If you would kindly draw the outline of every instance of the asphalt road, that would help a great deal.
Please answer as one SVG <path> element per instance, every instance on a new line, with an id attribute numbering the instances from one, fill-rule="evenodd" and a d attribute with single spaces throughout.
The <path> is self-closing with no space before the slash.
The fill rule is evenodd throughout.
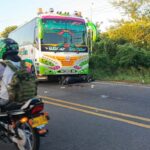
<path id="1" fill-rule="evenodd" d="M 62 86 L 55 83 L 43 82 L 39 84 L 38 95 L 42 97 L 46 104 L 44 109 L 49 112 L 51 119 L 48 125 L 49 132 L 48 136 L 41 139 L 41 146 L 40 150 L 150 150 L 150 87 L 137 85 L 119 84 L 100 82 L 87 83 L 75 84 L 67 86 Z M 5 150 L 7 150 L 7 145 L 2 145 L 6 147 Z M 15 150 L 13 147 L 11 150 Z M 0 144 L 0 149 L 2 148 Z"/>

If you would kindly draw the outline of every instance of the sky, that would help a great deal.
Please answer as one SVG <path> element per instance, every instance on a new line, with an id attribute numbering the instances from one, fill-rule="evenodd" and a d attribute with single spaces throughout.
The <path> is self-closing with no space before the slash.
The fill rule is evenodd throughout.
<path id="1" fill-rule="evenodd" d="M 43 8 L 44 11 L 48 11 L 50 7 L 51 8 L 52 8 L 56 11 L 68 11 L 72 13 L 76 10 L 82 12 L 83 16 L 92 19 L 93 22 L 100 22 L 101 24 L 101 30 L 104 31 L 112 24 L 111 20 L 122 18 L 121 17 L 120 11 L 114 8 L 110 3 L 111 0 L 61 0 L 13 0 L 3 0 L 1 1 L 0 10 L 0 32 L 2 32 L 6 27 L 14 25 L 20 26 L 34 17 L 36 17 L 38 7 L 39 8 Z"/>

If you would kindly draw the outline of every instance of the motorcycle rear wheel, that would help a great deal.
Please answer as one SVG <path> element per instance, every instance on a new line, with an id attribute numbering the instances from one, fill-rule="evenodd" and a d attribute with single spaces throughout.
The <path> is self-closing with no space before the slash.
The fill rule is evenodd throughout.
<path id="1" fill-rule="evenodd" d="M 40 144 L 40 139 L 39 135 L 38 135 L 36 130 L 31 127 L 30 124 L 26 123 L 24 124 L 22 124 L 19 128 L 19 135 L 21 136 L 21 140 L 20 141 L 19 139 L 17 144 L 15 144 L 17 148 L 17 150 L 39 150 Z"/>

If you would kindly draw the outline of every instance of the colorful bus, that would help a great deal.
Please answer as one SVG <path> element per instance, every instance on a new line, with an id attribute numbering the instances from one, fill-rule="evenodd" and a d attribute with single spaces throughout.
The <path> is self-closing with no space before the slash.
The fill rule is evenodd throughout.
<path id="1" fill-rule="evenodd" d="M 69 15 L 69 13 L 62 14 L 61 12 L 54 13 L 52 10 L 48 13 L 44 13 L 40 12 L 38 16 L 33 19 L 22 26 L 18 28 L 9 34 L 9 37 L 15 40 L 19 43 L 19 54 L 23 60 L 25 60 L 27 66 L 29 71 L 35 69 L 37 76 L 42 76 L 63 75 L 87 75 L 89 72 L 89 51 L 87 43 L 88 43 L 87 36 L 88 38 L 87 29 L 87 24 L 81 16 L 81 14 L 77 12 L 73 15 Z"/>

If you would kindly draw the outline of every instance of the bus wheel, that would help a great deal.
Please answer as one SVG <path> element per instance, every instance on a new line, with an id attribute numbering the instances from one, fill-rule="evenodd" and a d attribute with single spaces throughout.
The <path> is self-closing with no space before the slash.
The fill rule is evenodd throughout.
<path id="1" fill-rule="evenodd" d="M 59 81 L 59 77 L 58 76 L 54 76 L 50 75 L 48 77 L 47 75 L 47 80 L 50 82 L 58 82 Z"/>
<path id="2" fill-rule="evenodd" d="M 59 84 L 64 85 L 68 83 L 66 81 L 67 77 L 68 76 L 60 76 L 59 80 Z"/>

